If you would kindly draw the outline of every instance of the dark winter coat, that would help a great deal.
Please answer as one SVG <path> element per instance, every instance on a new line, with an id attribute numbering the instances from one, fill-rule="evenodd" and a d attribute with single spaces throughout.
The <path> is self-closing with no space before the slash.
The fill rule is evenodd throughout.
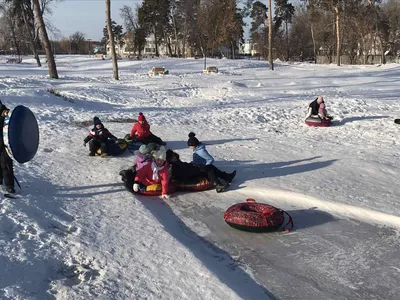
<path id="1" fill-rule="evenodd" d="M 117 141 L 117 138 L 109 132 L 109 130 L 105 128 L 103 124 L 101 124 L 101 127 L 102 128 L 98 129 L 95 127 L 93 128 L 89 134 L 84 140 L 85 143 L 87 143 L 91 140 L 97 141 L 103 143 L 104 143 L 109 139 L 116 141 Z"/>
<path id="2" fill-rule="evenodd" d="M 179 180 L 183 180 L 195 178 L 198 178 L 206 175 L 199 166 L 194 165 L 190 163 L 183 162 L 179 159 L 179 155 L 177 153 L 173 152 L 173 154 L 175 158 L 175 160 L 171 160 L 171 158 L 167 156 L 167 160 L 170 165 L 171 169 L 171 178 L 174 179 Z"/>
<path id="3" fill-rule="evenodd" d="M 318 98 L 316 99 L 312 102 L 310 103 L 309 107 L 313 108 L 312 109 L 312 115 L 318 115 L 320 104 L 317 102 Z"/>
<path id="4" fill-rule="evenodd" d="M 0 126 L 1 132 L 2 132 L 4 124 L 5 118 L 9 110 L 5 105 L 0 102 L 1 103 L 0 108 Z M 0 151 L 6 150 L 5 149 L 3 137 L 3 135 L 0 139 Z"/>

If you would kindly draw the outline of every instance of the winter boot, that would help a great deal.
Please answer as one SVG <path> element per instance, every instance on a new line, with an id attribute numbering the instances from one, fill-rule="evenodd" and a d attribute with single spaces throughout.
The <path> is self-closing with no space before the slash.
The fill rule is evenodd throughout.
<path id="1" fill-rule="evenodd" d="M 91 152 L 90 151 L 89 156 L 95 156 L 95 152 Z"/>
<path id="2" fill-rule="evenodd" d="M 6 188 L 6 192 L 10 194 L 15 194 L 15 190 L 13 186 L 7 186 Z"/>
<path id="3" fill-rule="evenodd" d="M 234 171 L 233 172 L 226 175 L 226 180 L 230 183 L 231 183 L 236 174 L 236 170 Z"/>
<path id="4" fill-rule="evenodd" d="M 231 185 L 227 182 L 220 182 L 216 184 L 215 189 L 216 187 L 216 192 L 219 193 L 224 192 L 226 188 L 227 188 Z"/>

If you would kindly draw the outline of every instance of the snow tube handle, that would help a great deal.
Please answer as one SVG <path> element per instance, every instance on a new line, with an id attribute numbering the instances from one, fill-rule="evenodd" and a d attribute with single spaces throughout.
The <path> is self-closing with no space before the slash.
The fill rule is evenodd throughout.
<path id="1" fill-rule="evenodd" d="M 247 200 L 246 198 L 246 202 L 251 203 L 255 203 L 256 201 L 256 200 L 252 198 L 248 198 Z"/>
<path id="2" fill-rule="evenodd" d="M 289 218 L 288 222 L 286 224 L 283 228 L 283 231 L 288 232 L 290 232 L 294 227 L 293 219 L 292 218 L 286 211 L 282 210 L 282 212 L 288 216 Z M 291 228 L 289 229 L 286 227 L 289 223 L 291 226 Z"/>

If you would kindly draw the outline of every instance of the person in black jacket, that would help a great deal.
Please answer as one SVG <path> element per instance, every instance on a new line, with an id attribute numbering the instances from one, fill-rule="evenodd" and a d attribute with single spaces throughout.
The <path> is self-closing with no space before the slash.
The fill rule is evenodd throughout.
<path id="1" fill-rule="evenodd" d="M 308 113 L 307 111 L 306 119 L 313 116 L 318 117 L 321 119 L 327 119 L 331 120 L 333 118 L 332 117 L 327 115 L 324 99 L 322 96 L 318 96 L 314 101 L 309 104 Z"/>
<path id="2" fill-rule="evenodd" d="M 95 156 L 96 151 L 101 148 L 101 156 L 106 158 L 108 151 L 108 145 L 110 141 L 117 142 L 117 138 L 108 131 L 104 126 L 98 117 L 94 117 L 93 121 L 94 125 L 93 129 L 91 131 L 88 136 L 84 140 L 84 147 L 89 141 L 89 149 L 90 151 L 89 156 Z"/>
<path id="3" fill-rule="evenodd" d="M 6 150 L 3 138 L 3 135 L 0 140 L 0 180 L 1 184 L 5 183 L 7 193 L 14 194 L 15 192 L 14 184 L 14 180 L 13 163 Z M 2 131 L 3 129 L 5 118 L 9 111 L 9 110 L 0 100 L 0 127 Z"/>
<path id="4" fill-rule="evenodd" d="M 190 163 L 182 162 L 180 159 L 179 154 L 169 149 L 166 153 L 166 161 L 170 164 L 171 170 L 171 179 L 180 180 L 195 179 L 203 177 L 206 177 L 209 181 L 214 183 L 217 192 L 223 191 L 225 189 L 229 186 L 236 174 L 236 171 L 230 173 L 226 173 L 220 170 L 213 165 L 204 166 L 196 165 Z"/>

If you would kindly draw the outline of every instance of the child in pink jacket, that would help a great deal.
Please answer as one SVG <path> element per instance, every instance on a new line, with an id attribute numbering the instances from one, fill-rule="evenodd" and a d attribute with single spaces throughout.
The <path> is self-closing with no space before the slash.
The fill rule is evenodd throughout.
<path id="1" fill-rule="evenodd" d="M 170 179 L 168 163 L 166 161 L 166 152 L 165 147 L 161 146 L 160 150 L 156 151 L 154 155 L 154 160 L 150 163 L 146 164 L 136 171 L 136 176 L 134 180 L 135 182 L 133 186 L 134 192 L 138 192 L 140 188 L 140 183 L 146 186 L 154 184 L 162 184 L 162 198 L 169 198 L 169 179 Z"/>

